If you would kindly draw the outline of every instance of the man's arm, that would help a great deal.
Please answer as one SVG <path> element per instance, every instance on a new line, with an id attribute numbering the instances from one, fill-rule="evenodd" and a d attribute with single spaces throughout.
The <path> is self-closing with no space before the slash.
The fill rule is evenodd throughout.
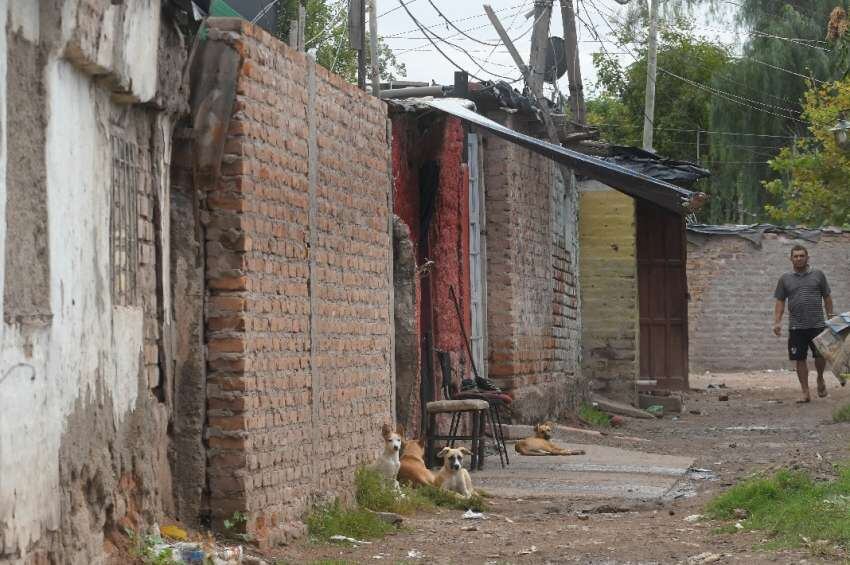
<path id="1" fill-rule="evenodd" d="M 774 312 L 774 322 L 773 331 L 776 336 L 780 336 L 781 332 L 781 322 L 784 312 L 785 305 L 785 301 L 777 299 L 775 303 Z"/>
<path id="2" fill-rule="evenodd" d="M 833 303 L 831 295 L 827 295 L 829 296 L 824 297 L 824 304 L 827 317 L 828 318 L 834 317 L 834 310 Z"/>

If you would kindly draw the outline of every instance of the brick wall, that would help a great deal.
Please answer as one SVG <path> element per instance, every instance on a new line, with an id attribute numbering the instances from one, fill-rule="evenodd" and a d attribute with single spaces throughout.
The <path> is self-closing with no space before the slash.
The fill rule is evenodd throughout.
<path id="1" fill-rule="evenodd" d="M 450 288 L 454 288 L 461 310 L 462 319 L 467 336 L 471 335 L 470 303 L 469 228 L 469 172 L 465 161 L 465 130 L 459 119 L 440 115 L 424 116 L 401 111 L 393 116 L 393 151 L 394 211 L 409 229 L 419 266 L 430 260 L 434 262 L 430 274 L 419 281 L 416 298 L 416 327 L 417 341 L 429 330 L 433 332 L 433 349 L 449 352 L 452 363 L 453 382 L 458 385 L 461 379 L 471 377 L 472 373 L 455 307 L 451 299 Z M 437 165 L 436 194 L 427 234 L 423 240 L 423 199 L 427 190 L 421 177 L 422 168 L 430 163 Z M 435 354 L 430 361 L 435 398 L 439 398 L 443 377 L 438 359 Z M 419 421 L 408 417 L 405 424 L 413 434 L 419 426 Z"/>
<path id="2" fill-rule="evenodd" d="M 779 339 L 772 334 L 773 294 L 779 275 L 791 269 L 789 257 L 792 245 L 801 244 L 808 248 L 811 266 L 824 271 L 831 286 L 836 312 L 850 311 L 850 234 L 822 234 L 818 243 L 796 240 L 780 234 L 765 234 L 760 247 L 736 236 L 702 236 L 689 232 L 688 263 L 690 363 L 692 371 L 722 371 L 790 368 L 786 347 L 787 331 L 787 318 L 783 320 L 783 336 Z"/>
<path id="3" fill-rule="evenodd" d="M 484 139 L 484 168 L 486 200 L 488 261 L 487 268 L 488 330 L 489 338 L 489 375 L 514 394 L 514 419 L 530 422 L 557 415 L 575 406 L 584 389 L 580 379 L 579 320 L 576 268 L 577 254 L 575 190 L 556 187 L 554 166 L 551 161 L 509 142 L 487 135 Z M 515 129 L 524 129 L 524 119 L 497 112 L 491 117 Z"/>
<path id="4" fill-rule="evenodd" d="M 248 531 L 264 542 L 274 542 L 303 532 L 300 518 L 313 497 L 348 496 L 354 467 L 375 459 L 380 447 L 380 424 L 392 421 L 392 368 L 390 186 L 386 110 L 382 102 L 366 95 L 252 25 L 236 20 L 211 20 L 210 41 L 230 44 L 242 57 L 235 104 L 218 185 L 207 197 L 209 220 L 207 228 L 208 444 L 210 506 L 218 523 L 237 509 L 248 513 Z"/>
<path id="5" fill-rule="evenodd" d="M 635 203 L 633 199 L 596 181 L 588 180 L 580 183 L 581 199 L 580 229 L 582 253 L 581 258 L 582 328 L 583 372 L 591 387 L 611 397 L 627 401 L 634 400 L 636 381 L 639 372 L 637 342 L 639 326 L 636 243 Z"/>

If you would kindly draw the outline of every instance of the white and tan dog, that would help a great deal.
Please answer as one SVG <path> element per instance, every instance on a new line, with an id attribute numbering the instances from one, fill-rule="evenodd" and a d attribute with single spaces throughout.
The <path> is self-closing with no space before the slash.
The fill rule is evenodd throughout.
<path id="1" fill-rule="evenodd" d="M 445 447 L 438 453 L 438 457 L 443 457 L 443 466 L 435 476 L 434 485 L 441 488 L 454 492 L 463 498 L 469 498 L 476 493 L 472 484 L 471 478 L 468 472 L 463 466 L 463 461 L 464 455 L 471 455 L 471 453 L 466 447 L 455 448 Z"/>
<path id="2" fill-rule="evenodd" d="M 400 466 L 400 452 L 402 444 L 402 434 L 401 429 L 395 433 L 389 425 L 385 424 L 382 427 L 382 436 L 384 440 L 384 449 L 382 454 L 373 465 L 373 468 L 393 484 L 397 485 L 397 477 Z"/>

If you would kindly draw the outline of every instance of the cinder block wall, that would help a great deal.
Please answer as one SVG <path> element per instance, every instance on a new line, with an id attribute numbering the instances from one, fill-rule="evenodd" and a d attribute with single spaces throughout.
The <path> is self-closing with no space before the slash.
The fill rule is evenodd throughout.
<path id="1" fill-rule="evenodd" d="M 551 161 L 509 142 L 487 135 L 484 139 L 484 167 L 486 198 L 488 260 L 487 271 L 489 358 L 489 375 L 512 393 L 515 400 L 512 408 L 515 421 L 534 422 L 544 418 L 556 417 L 574 408 L 584 393 L 580 367 L 580 319 L 577 271 L 578 246 L 575 190 L 568 190 L 555 179 L 555 167 Z M 526 118 L 495 112 L 491 117 L 515 129 L 524 130 Z"/>
<path id="2" fill-rule="evenodd" d="M 228 42 L 243 58 L 218 189 L 208 195 L 207 257 L 208 417 L 208 474 L 211 511 L 218 523 L 236 510 L 247 512 L 249 532 L 266 544 L 304 533 L 300 520 L 312 499 L 351 495 L 354 468 L 375 459 L 381 447 L 380 426 L 393 420 L 391 283 L 391 244 L 389 150 L 385 106 L 257 28 L 236 20 L 211 20 L 210 41 Z"/>
<path id="3" fill-rule="evenodd" d="M 837 313 L 850 310 L 850 233 L 836 234 L 823 233 L 819 242 L 802 241 L 778 234 L 765 234 L 761 247 L 736 236 L 702 236 L 689 232 L 688 261 L 690 366 L 692 371 L 728 371 L 791 368 L 787 355 L 787 317 L 783 322 L 783 335 L 779 338 L 772 334 L 773 294 L 779 275 L 791 270 L 790 249 L 794 244 L 802 244 L 809 250 L 811 266 L 824 271 L 830 284 Z"/>
<path id="4" fill-rule="evenodd" d="M 581 198 L 580 233 L 582 251 L 580 265 L 581 276 L 582 332 L 582 369 L 591 387 L 613 398 L 629 402 L 635 400 L 639 350 L 638 343 L 639 323 L 636 244 L 635 202 L 632 198 L 596 181 L 588 180 L 579 183 Z"/>

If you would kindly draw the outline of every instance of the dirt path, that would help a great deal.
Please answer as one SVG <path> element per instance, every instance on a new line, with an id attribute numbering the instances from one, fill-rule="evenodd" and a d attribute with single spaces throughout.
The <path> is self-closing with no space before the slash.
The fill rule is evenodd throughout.
<path id="1" fill-rule="evenodd" d="M 827 380 L 830 396 L 807 405 L 794 404 L 799 395 L 794 375 L 788 371 L 764 373 L 693 375 L 684 414 L 659 420 L 629 420 L 623 433 L 647 439 L 637 447 L 646 452 L 695 457 L 695 466 L 713 471 L 717 479 L 685 481 L 696 495 L 663 501 L 647 502 L 619 499 L 548 499 L 544 495 L 533 499 L 494 498 L 484 520 L 463 520 L 461 512 L 446 510 L 405 519 L 406 531 L 362 547 L 300 543 L 274 552 L 284 563 L 310 563 L 324 558 L 356 563 L 619 563 L 702 563 L 692 559 L 707 552 L 721 556 L 717 563 L 757 563 L 842 562 L 834 558 L 816 557 L 806 551 L 763 552 L 753 548 L 762 540 L 758 534 L 716 534 L 716 524 L 685 521 L 686 516 L 698 514 L 712 496 L 755 471 L 788 465 L 809 468 L 815 476 L 830 476 L 832 463 L 849 458 L 850 424 L 833 424 L 830 417 L 834 408 L 850 402 L 850 386 L 842 389 L 830 375 Z M 633 444 L 604 439 L 607 445 L 635 448 Z M 726 388 L 707 389 L 708 384 L 726 384 Z M 718 399 L 728 394 L 728 402 Z"/>

